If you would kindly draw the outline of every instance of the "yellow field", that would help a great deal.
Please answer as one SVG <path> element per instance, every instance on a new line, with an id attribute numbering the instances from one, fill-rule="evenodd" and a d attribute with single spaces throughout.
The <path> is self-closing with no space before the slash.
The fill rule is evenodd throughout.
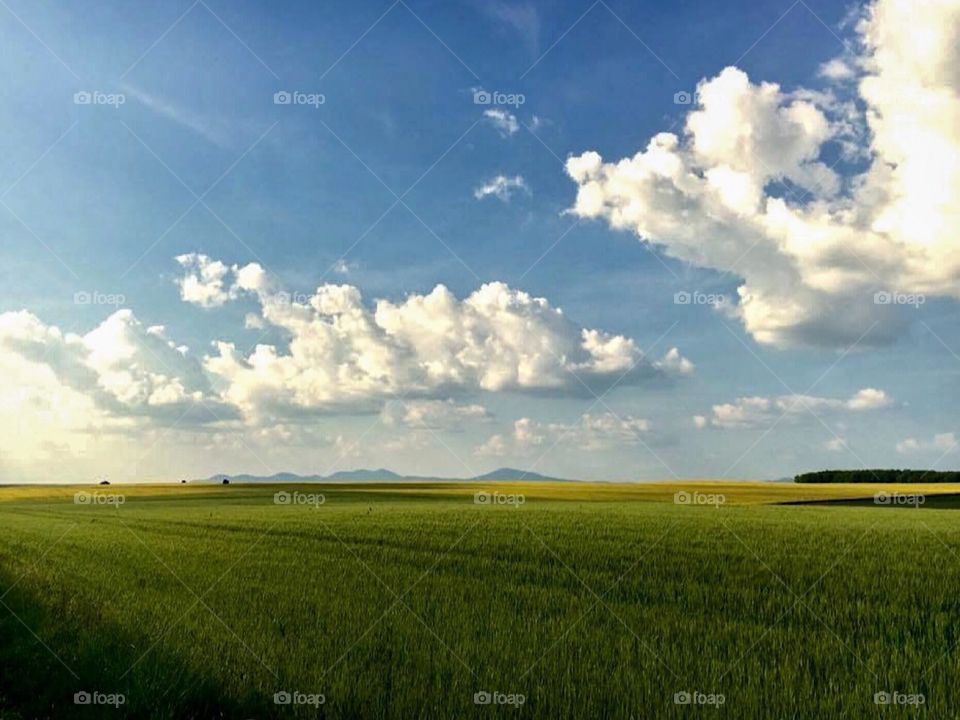
<path id="1" fill-rule="evenodd" d="M 109 486 L 85 485 L 0 486 L 0 501 L 68 499 L 81 490 L 123 494 L 132 498 L 148 498 L 182 494 L 194 497 L 205 494 L 212 496 L 229 495 L 242 496 L 295 488 L 308 492 L 325 490 L 329 492 L 419 496 L 424 497 L 466 497 L 478 492 L 497 492 L 507 494 L 521 494 L 529 499 L 578 501 L 611 501 L 673 502 L 675 493 L 683 491 L 723 495 L 726 504 L 749 505 L 839 499 L 868 498 L 879 492 L 933 495 L 938 494 L 960 494 L 960 484 L 946 483 L 912 484 L 802 484 L 784 482 L 692 480 L 635 483 L 575 482 L 423 482 L 286 484 L 282 483 L 237 483 L 227 486 L 212 484 L 117 484 Z"/>

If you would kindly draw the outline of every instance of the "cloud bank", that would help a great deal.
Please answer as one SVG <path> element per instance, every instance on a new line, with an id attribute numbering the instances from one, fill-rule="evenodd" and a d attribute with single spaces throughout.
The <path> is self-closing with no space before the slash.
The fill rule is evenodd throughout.
<path id="1" fill-rule="evenodd" d="M 930 440 L 912 438 L 908 438 L 896 444 L 896 451 L 901 454 L 908 454 L 933 451 L 946 454 L 956 449 L 958 442 L 953 432 L 935 434 Z"/>
<path id="2" fill-rule="evenodd" d="M 650 432 L 653 427 L 648 420 L 627 415 L 622 417 L 609 412 L 596 415 L 585 414 L 575 423 L 541 423 L 529 418 L 522 418 L 514 422 L 511 434 L 495 434 L 473 451 L 476 456 L 487 457 L 521 456 L 547 452 L 555 446 L 565 449 L 573 447 L 586 451 L 603 451 L 619 447 L 635 445 L 642 442 L 642 436 Z"/>
<path id="3" fill-rule="evenodd" d="M 348 285 L 323 284 L 312 294 L 298 298 L 276 288 L 259 264 L 231 268 L 232 283 L 227 288 L 219 275 L 208 281 L 202 272 L 212 261 L 208 258 L 184 265 L 193 279 L 180 281 L 202 299 L 193 303 L 210 305 L 209 297 L 249 296 L 258 302 L 263 325 L 278 329 L 289 339 L 285 348 L 260 343 L 249 355 L 241 352 L 230 342 L 216 342 L 216 354 L 205 358 L 204 367 L 225 383 L 224 400 L 241 409 L 245 415 L 256 418 L 376 409 L 386 400 L 410 397 L 443 399 L 453 392 L 506 391 L 548 394 L 578 395 L 618 383 L 632 384 L 643 378 L 676 376 L 692 372 L 692 364 L 674 348 L 659 360 L 648 359 L 632 339 L 576 325 L 544 298 L 537 298 L 499 282 L 488 283 L 461 300 L 441 284 L 426 294 L 411 294 L 398 303 L 379 299 L 371 307 L 365 304 L 358 288 Z M 209 293 L 196 288 L 208 286 Z"/>
<path id="4" fill-rule="evenodd" d="M 676 259 L 740 276 L 738 313 L 746 330 L 759 342 L 776 345 L 844 346 L 859 340 L 874 344 L 893 341 L 904 328 L 907 311 L 893 303 L 875 301 L 875 293 L 912 293 L 960 298 L 960 266 L 956 230 L 960 225 L 960 2 L 955 0 L 880 0 L 867 7 L 857 26 L 858 51 L 824 65 L 821 74 L 836 85 L 826 93 L 801 89 L 789 92 L 770 82 L 755 83 L 741 70 L 731 66 L 699 85 L 697 106 L 687 115 L 683 134 L 659 133 L 636 155 L 611 163 L 592 150 L 568 159 L 566 169 L 578 188 L 573 214 L 606 220 L 613 228 L 630 230 Z"/>
<path id="5" fill-rule="evenodd" d="M 235 409 L 224 404 L 214 391 L 198 360 L 190 356 L 187 348 L 167 338 L 163 326 L 145 327 L 128 309 L 115 312 L 86 335 L 64 333 L 55 326 L 47 325 L 28 311 L 0 313 L 0 352 L 12 365 L 20 368 L 19 375 L 8 379 L 27 390 L 41 374 L 45 379 L 43 384 L 59 388 L 49 402 L 56 403 L 62 398 L 76 393 L 88 398 L 92 405 L 108 416 L 119 419 L 145 418 L 170 422 L 184 420 L 203 423 L 236 417 Z"/>
<path id="6" fill-rule="evenodd" d="M 818 416 L 843 412 L 863 412 L 891 407 L 895 403 L 885 391 L 873 388 L 863 388 L 847 399 L 834 398 L 796 394 L 773 397 L 756 396 L 738 398 L 735 402 L 714 405 L 710 416 L 699 415 L 694 417 L 694 423 L 699 429 L 709 426 L 726 429 L 749 429 L 770 426 L 782 417 L 786 420 L 795 419 L 813 414 Z"/>
<path id="7" fill-rule="evenodd" d="M 468 397 L 487 391 L 586 397 L 616 385 L 688 375 L 694 366 L 673 347 L 660 359 L 649 359 L 632 339 L 575 324 L 548 301 L 494 281 L 459 299 L 442 284 L 425 294 L 411 294 L 400 300 L 365 303 L 358 287 L 326 283 L 309 294 L 293 295 L 278 288 L 259 264 L 229 265 L 198 253 L 176 257 L 182 273 L 176 282 L 182 300 L 214 312 L 229 302 L 254 303 L 258 311 L 246 313 L 243 327 L 270 335 L 275 341 L 242 350 L 233 343 L 217 339 L 207 355 L 198 355 L 169 338 L 164 327 L 144 325 L 129 308 L 115 311 L 87 334 L 68 333 L 25 310 L 0 314 L 0 370 L 8 381 L 0 396 L 4 426 L 19 429 L 0 440 L 2 452 L 42 457 L 41 439 L 60 450 L 82 448 L 84 433 L 142 433 L 162 428 L 203 435 L 203 443 L 222 443 L 231 433 L 242 432 L 241 445 L 257 445 L 273 431 L 279 441 L 320 444 L 320 437 L 311 434 L 310 420 L 325 414 L 380 414 L 387 424 L 422 430 L 460 430 L 467 424 L 488 422 L 491 414 Z"/>

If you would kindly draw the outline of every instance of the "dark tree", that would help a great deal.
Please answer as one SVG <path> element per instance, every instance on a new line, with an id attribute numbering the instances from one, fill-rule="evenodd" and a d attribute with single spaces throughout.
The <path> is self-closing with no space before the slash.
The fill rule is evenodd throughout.
<path id="1" fill-rule="evenodd" d="M 826 470 L 799 474 L 793 479 L 798 483 L 955 483 L 960 482 L 960 471 L 946 471 L 895 469 L 863 469 L 859 470 Z"/>

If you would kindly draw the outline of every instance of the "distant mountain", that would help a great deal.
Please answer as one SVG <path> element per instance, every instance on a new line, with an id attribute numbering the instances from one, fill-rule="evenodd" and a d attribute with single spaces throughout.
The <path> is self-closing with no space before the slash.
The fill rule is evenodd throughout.
<path id="1" fill-rule="evenodd" d="M 344 481 L 359 482 L 372 481 L 395 480 L 402 480 L 407 478 L 392 471 L 382 468 L 377 470 L 359 469 L 347 471 L 339 471 L 330 475 L 323 479 L 330 481 Z"/>
<path id="2" fill-rule="evenodd" d="M 231 475 L 219 473 L 211 476 L 205 480 L 219 483 L 222 479 L 226 478 L 233 482 L 281 482 L 286 483 L 311 482 L 325 479 L 321 475 L 307 475 L 305 476 L 287 472 L 280 472 L 269 476 L 261 476 L 249 474 L 243 474 Z"/>
<path id="3" fill-rule="evenodd" d="M 311 479 L 318 476 L 301 476 L 294 473 L 284 472 L 280 472 L 265 478 L 270 481 L 287 482 L 294 482 Z M 256 476 L 247 476 L 251 478 Z"/>
<path id="4" fill-rule="evenodd" d="M 522 480 L 529 481 L 554 481 L 560 479 L 529 471 L 524 471 L 512 468 L 500 468 L 495 470 L 471 479 L 477 481 L 512 481 Z"/>
<path id="5" fill-rule="evenodd" d="M 215 474 L 205 480 L 212 482 L 219 482 L 226 478 L 232 483 L 265 483 L 274 482 L 287 483 L 310 482 L 354 482 L 431 481 L 447 480 L 456 481 L 555 481 L 561 479 L 547 476 L 537 473 L 511 468 L 500 468 L 478 476 L 466 478 L 445 478 L 401 475 L 387 469 L 358 469 L 346 471 L 339 471 L 326 476 L 322 475 L 303 475 L 287 472 L 281 472 L 266 476 L 243 474 L 232 475 L 226 474 Z"/>

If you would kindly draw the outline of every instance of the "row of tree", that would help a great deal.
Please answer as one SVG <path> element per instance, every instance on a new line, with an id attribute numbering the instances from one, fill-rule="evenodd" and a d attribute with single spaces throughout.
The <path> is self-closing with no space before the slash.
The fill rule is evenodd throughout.
<path id="1" fill-rule="evenodd" d="M 950 483 L 960 483 L 960 471 L 909 470 L 903 469 L 863 469 L 859 470 L 827 470 L 797 474 L 793 480 L 798 483 Z"/>

